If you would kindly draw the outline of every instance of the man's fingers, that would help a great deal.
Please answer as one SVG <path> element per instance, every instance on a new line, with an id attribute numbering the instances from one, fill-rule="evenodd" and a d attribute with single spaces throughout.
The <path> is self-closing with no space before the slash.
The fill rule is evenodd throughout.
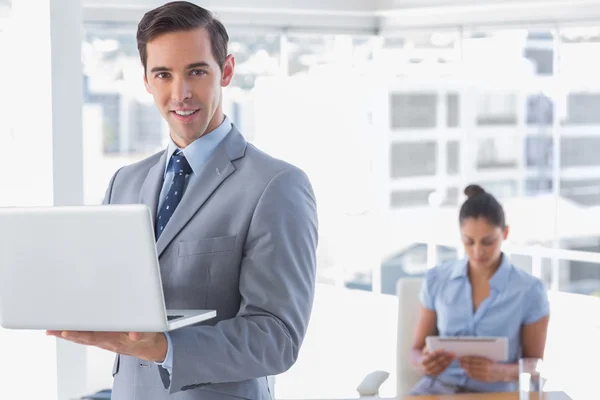
<path id="1" fill-rule="evenodd" d="M 91 342 L 95 342 L 99 339 L 95 336 L 97 336 L 94 332 L 72 331 L 63 331 L 61 336 L 62 338 L 74 341 Z"/>
<path id="2" fill-rule="evenodd" d="M 87 345 L 87 343 L 82 340 L 71 333 L 63 331 L 46 331 L 47 335 L 62 339 L 75 343 L 83 345 Z"/>
<path id="3" fill-rule="evenodd" d="M 47 331 L 47 335 L 53 336 L 79 344 L 95 346 L 103 348 L 117 348 L 121 345 L 123 338 L 127 334 L 116 332 L 95 332 L 73 331 Z"/>
<path id="4" fill-rule="evenodd" d="M 59 331 L 47 330 L 45 334 L 82 345 L 93 346 L 116 353 L 133 354 L 135 349 L 143 345 L 141 342 L 147 338 L 148 333 L 132 332 L 98 332 L 68 331 Z"/>
<path id="5" fill-rule="evenodd" d="M 142 340 L 143 336 L 143 333 L 137 332 L 130 332 L 129 335 L 128 334 L 130 340 L 134 341 L 138 341 Z"/>

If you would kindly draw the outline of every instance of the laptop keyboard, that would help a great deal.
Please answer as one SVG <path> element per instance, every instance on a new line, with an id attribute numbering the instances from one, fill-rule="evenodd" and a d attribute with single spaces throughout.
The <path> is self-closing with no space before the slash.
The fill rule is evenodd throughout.
<path id="1" fill-rule="evenodd" d="M 184 317 L 183 315 L 168 315 L 167 318 L 168 321 L 175 320 L 173 319 L 178 319 Z"/>

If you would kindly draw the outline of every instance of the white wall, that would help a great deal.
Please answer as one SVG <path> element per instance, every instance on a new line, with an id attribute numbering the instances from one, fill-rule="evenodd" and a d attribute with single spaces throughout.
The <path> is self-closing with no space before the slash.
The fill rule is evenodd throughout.
<path id="1" fill-rule="evenodd" d="M 57 382 L 56 351 L 55 340 L 40 332 L 25 332 L 0 329 L 0 352 L 3 361 L 0 365 L 0 375 L 2 379 L 0 387 L 0 399 L 23 400 L 39 399 L 50 400 L 57 399 Z"/>

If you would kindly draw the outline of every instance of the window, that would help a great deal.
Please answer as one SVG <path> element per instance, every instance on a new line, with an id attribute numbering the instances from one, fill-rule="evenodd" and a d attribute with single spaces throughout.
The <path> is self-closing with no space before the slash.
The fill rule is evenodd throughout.
<path id="1" fill-rule="evenodd" d="M 250 32 L 238 31 L 234 30 L 230 32 L 229 52 L 235 56 L 236 62 L 236 66 L 234 78 L 231 84 L 231 88 L 238 88 L 244 91 L 252 90 L 255 86 L 256 80 L 263 76 L 271 76 L 278 75 L 281 69 L 280 62 L 280 35 L 276 34 L 270 34 L 260 35 Z"/>
<path id="2" fill-rule="evenodd" d="M 396 285 L 398 280 L 407 277 L 424 277 L 429 266 L 427 263 L 427 245 L 422 243 L 416 243 L 384 260 L 381 267 L 381 275 L 382 283 L 381 285 L 382 293 L 392 295 L 396 295 Z M 459 257 L 456 249 L 444 246 L 436 246 L 437 258 L 438 264 L 448 261 L 455 260 Z"/>
<path id="3" fill-rule="evenodd" d="M 557 217 L 561 222 L 557 233 L 561 247 L 599 252 L 598 238 L 600 234 L 595 228 L 597 224 L 593 223 L 598 217 L 598 205 L 600 205 L 600 173 L 598 155 L 600 147 L 600 118 L 598 118 L 598 106 L 600 106 L 600 93 L 591 87 L 589 82 L 594 82 L 600 63 L 596 55 L 600 48 L 600 29 L 596 26 L 561 27 L 559 31 L 560 71 L 561 94 L 557 96 L 557 104 L 562 104 L 563 110 L 559 118 L 560 132 L 560 195 L 565 201 L 558 204 Z M 577 287 L 570 284 L 587 280 L 593 281 L 597 280 L 597 266 L 592 264 L 571 264 L 570 271 L 560 270 L 559 286 L 578 293 L 584 283 L 579 283 Z"/>
<path id="4" fill-rule="evenodd" d="M 477 125 L 482 126 L 493 126 L 497 125 L 504 126 L 517 125 L 517 96 L 512 93 L 484 92 L 478 95 L 477 102 Z"/>
<path id="5" fill-rule="evenodd" d="M 402 36 L 392 37 L 385 37 L 382 48 L 378 52 L 377 62 L 383 70 L 394 76 L 433 77 L 451 76 L 456 73 L 456 66 L 461 57 L 460 44 L 460 33 L 453 31 L 425 32 L 416 32 Z"/>
<path id="6" fill-rule="evenodd" d="M 458 93 L 448 93 L 447 96 L 447 116 L 446 121 L 447 127 L 454 128 L 460 126 L 460 98 Z"/>
<path id="7" fill-rule="evenodd" d="M 456 141 L 451 141 L 447 143 L 447 171 L 449 175 L 454 175 L 458 174 L 460 166 L 460 143 Z"/>
<path id="8" fill-rule="evenodd" d="M 434 175 L 436 170 L 436 152 L 437 144 L 434 142 L 424 142 L 422 143 L 395 143 L 391 145 L 391 169 L 390 173 L 392 178 L 397 178 L 411 176 Z"/>
<path id="9" fill-rule="evenodd" d="M 554 51 L 555 39 L 553 33 L 541 31 L 542 32 L 528 32 L 527 37 L 526 46 L 524 50 L 524 57 L 530 61 L 535 67 L 535 74 L 541 76 L 552 76 L 554 72 Z"/>
<path id="10" fill-rule="evenodd" d="M 564 168 L 570 167 L 591 166 L 600 165 L 600 158 L 598 155 L 600 148 L 600 136 L 598 137 L 587 137 L 561 138 L 561 167 Z"/>
<path id="11" fill-rule="evenodd" d="M 429 128 L 435 128 L 437 125 L 437 95 L 434 93 L 395 93 L 390 96 L 391 121 L 390 126 L 394 129 L 406 129 Z"/>
<path id="12" fill-rule="evenodd" d="M 395 191 L 391 193 L 390 202 L 390 206 L 393 208 L 408 207 L 423 206 L 427 206 L 429 203 L 429 197 L 434 190 L 424 189 L 426 190 L 413 190 Z"/>
<path id="13" fill-rule="evenodd" d="M 528 196 L 533 196 L 547 194 L 551 194 L 553 189 L 553 183 L 551 178 L 545 177 L 541 177 L 537 178 L 530 178 L 526 180 L 525 194 Z"/>
<path id="14" fill-rule="evenodd" d="M 355 37 L 348 35 L 325 35 L 296 34 L 287 36 L 286 44 L 289 54 L 287 67 L 289 76 L 322 73 L 328 74 L 334 69 L 338 70 L 363 70 L 366 62 L 372 58 L 372 39 L 368 37 Z"/>
<path id="15" fill-rule="evenodd" d="M 572 201 L 573 201 L 582 206 L 595 206 L 600 205 L 600 178 L 594 179 L 562 179 L 560 183 L 561 196 Z"/>
<path id="16" fill-rule="evenodd" d="M 503 137 L 497 136 L 498 137 L 477 138 L 477 166 L 480 170 L 495 169 L 510 169 L 515 168 L 518 164 L 518 154 L 515 153 L 515 149 L 517 149 L 520 138 L 508 136 Z"/>
<path id="17" fill-rule="evenodd" d="M 553 138 L 549 135 L 538 135 L 534 136 L 528 136 L 526 139 L 526 164 L 529 168 L 538 170 L 551 171 L 553 163 Z"/>
<path id="18" fill-rule="evenodd" d="M 527 125 L 541 125 L 543 126 L 552 125 L 554 118 L 554 104 L 552 98 L 542 93 L 538 93 L 527 96 Z"/>
<path id="19" fill-rule="evenodd" d="M 584 92 L 570 92 L 567 96 L 567 117 L 563 120 L 563 124 L 568 125 L 577 125 L 596 124 L 600 123 L 600 115 L 597 111 L 600 104 L 600 93 Z"/>
<path id="20" fill-rule="evenodd" d="M 491 181 L 489 182 L 481 182 L 481 186 L 487 191 L 499 199 L 513 197 L 517 194 L 517 183 L 514 181 Z"/>
<path id="21" fill-rule="evenodd" d="M 438 192 L 434 189 L 412 190 L 397 190 L 392 192 L 390 198 L 390 205 L 391 209 L 402 208 L 420 207 L 433 205 L 435 206 L 440 205 L 444 206 L 451 205 L 457 205 L 458 202 L 459 192 L 458 188 L 454 187 L 446 188 L 445 193 L 439 204 L 432 204 L 432 197 Z"/>

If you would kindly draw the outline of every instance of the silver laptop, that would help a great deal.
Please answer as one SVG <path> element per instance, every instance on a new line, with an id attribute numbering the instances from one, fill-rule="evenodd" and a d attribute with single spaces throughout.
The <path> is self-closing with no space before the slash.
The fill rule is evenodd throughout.
<path id="1" fill-rule="evenodd" d="M 166 310 L 150 212 L 146 205 L 109 205 L 95 206 L 13 208 L 0 208 L 0 326 L 10 329 L 142 332 L 164 332 L 207 320 L 216 316 L 215 310 Z"/>

